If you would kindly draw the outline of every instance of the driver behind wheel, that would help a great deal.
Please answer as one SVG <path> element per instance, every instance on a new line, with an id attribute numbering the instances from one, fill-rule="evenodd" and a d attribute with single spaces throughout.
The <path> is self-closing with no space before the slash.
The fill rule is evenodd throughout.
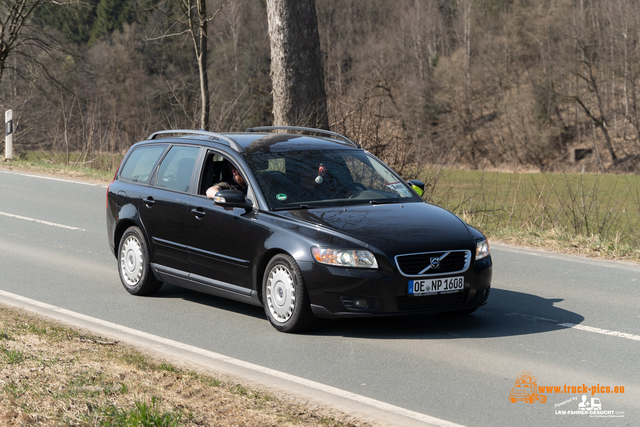
<path id="1" fill-rule="evenodd" d="M 208 189 L 206 192 L 206 196 L 213 199 L 218 191 L 225 190 L 233 190 L 241 192 L 246 196 L 247 194 L 247 185 L 242 175 L 234 165 L 229 162 L 227 166 L 229 172 L 231 176 L 231 179 L 217 183 Z"/>

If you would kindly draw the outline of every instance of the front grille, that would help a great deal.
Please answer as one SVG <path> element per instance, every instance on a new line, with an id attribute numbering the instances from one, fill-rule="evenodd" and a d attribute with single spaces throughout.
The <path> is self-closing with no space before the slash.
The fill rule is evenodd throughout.
<path id="1" fill-rule="evenodd" d="M 446 308 L 456 306 L 462 304 L 464 296 L 464 292 L 460 292 L 456 293 L 419 297 L 412 297 L 404 296 L 396 298 L 398 311 L 407 311 L 416 310 L 433 309 Z"/>
<path id="2" fill-rule="evenodd" d="M 394 258 L 401 274 L 408 277 L 412 277 L 453 274 L 465 272 L 468 269 L 471 261 L 471 252 L 467 250 L 459 250 L 455 251 L 447 251 L 420 253 L 399 255 Z M 432 267 L 432 259 L 440 259 L 440 264 L 438 268 Z"/>

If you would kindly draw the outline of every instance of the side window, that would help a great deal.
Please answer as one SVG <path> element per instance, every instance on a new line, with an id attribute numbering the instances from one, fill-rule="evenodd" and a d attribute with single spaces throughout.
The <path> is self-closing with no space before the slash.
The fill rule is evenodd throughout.
<path id="1" fill-rule="evenodd" d="M 161 162 L 156 180 L 156 186 L 159 187 L 182 192 L 188 192 L 195 163 L 196 158 L 199 152 L 199 147 L 185 146 L 173 146 Z"/>
<path id="2" fill-rule="evenodd" d="M 129 157 L 124 165 L 120 174 L 120 179 L 126 181 L 147 184 L 157 162 L 166 149 L 167 145 L 154 145 L 152 146 L 145 146 L 137 148 Z"/>
<path id="3" fill-rule="evenodd" d="M 223 181 L 222 173 L 226 168 L 228 162 L 219 154 L 210 151 L 205 157 L 202 172 L 198 194 L 205 195 L 208 188 L 219 182 Z"/>
<path id="4" fill-rule="evenodd" d="M 211 187 L 222 182 L 230 183 L 236 190 L 241 191 L 251 200 L 255 201 L 255 196 L 251 187 L 248 181 L 245 173 L 240 166 L 223 155 L 210 150 L 204 157 L 204 162 L 201 169 L 202 171 L 199 181 L 198 195 L 207 196 L 207 190 Z M 239 172 L 240 178 L 239 182 L 234 176 L 234 170 Z"/>

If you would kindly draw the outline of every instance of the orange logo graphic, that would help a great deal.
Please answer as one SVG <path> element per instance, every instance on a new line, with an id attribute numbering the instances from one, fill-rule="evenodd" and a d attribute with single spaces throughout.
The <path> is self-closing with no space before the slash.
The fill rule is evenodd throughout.
<path id="1" fill-rule="evenodd" d="M 539 394 L 536 377 L 531 375 L 531 372 L 526 371 L 516 377 L 515 385 L 511 390 L 509 397 L 510 402 L 514 403 L 518 401 L 524 401 L 532 405 L 536 401 L 542 403 L 546 403 L 547 399 L 546 395 Z"/>

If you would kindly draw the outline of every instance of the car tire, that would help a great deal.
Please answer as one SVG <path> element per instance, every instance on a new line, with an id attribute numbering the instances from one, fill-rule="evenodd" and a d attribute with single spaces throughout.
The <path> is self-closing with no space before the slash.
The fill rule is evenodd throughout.
<path id="1" fill-rule="evenodd" d="M 156 278 L 150 268 L 148 247 L 145 239 L 141 231 L 138 227 L 132 226 L 127 229 L 120 240 L 118 251 L 118 268 L 121 281 L 124 287 L 130 294 L 141 296 L 150 295 L 156 293 L 163 284 Z"/>
<path id="2" fill-rule="evenodd" d="M 267 267 L 263 278 L 262 293 L 264 310 L 270 322 L 278 331 L 291 333 L 303 331 L 311 326 L 315 319 L 310 307 L 309 298 L 299 266 L 291 256 L 283 254 L 278 254 L 271 259 Z"/>

